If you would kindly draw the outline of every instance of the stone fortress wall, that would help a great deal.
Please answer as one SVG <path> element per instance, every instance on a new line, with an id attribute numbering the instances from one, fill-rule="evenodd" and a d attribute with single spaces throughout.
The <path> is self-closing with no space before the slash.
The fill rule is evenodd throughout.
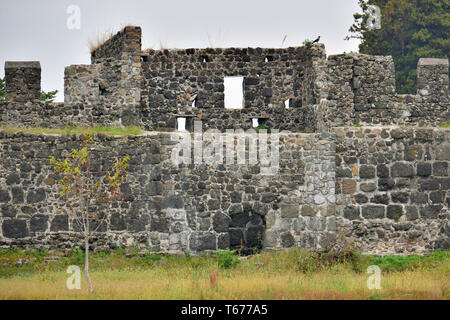
<path id="1" fill-rule="evenodd" d="M 137 125 L 148 131 L 145 135 L 125 138 L 97 136 L 94 151 L 99 156 L 98 170 L 116 155 L 128 154 L 131 158 L 127 185 L 123 187 L 125 201 L 111 206 L 112 215 L 93 241 L 93 247 L 98 250 L 121 246 L 139 246 L 143 249 L 158 252 L 200 251 L 243 247 L 247 253 L 255 249 L 278 249 L 294 246 L 318 249 L 331 243 L 344 234 L 364 252 L 378 254 L 425 253 L 437 248 L 448 249 L 450 242 L 450 176 L 450 130 L 437 126 L 450 122 L 448 87 L 448 61 L 444 59 L 420 59 L 418 65 L 418 94 L 401 96 L 395 92 L 394 64 L 391 57 L 371 56 L 353 53 L 326 57 L 324 45 L 281 49 L 245 48 L 211 49 L 141 50 L 141 28 L 128 26 L 92 53 L 92 65 L 71 65 L 65 69 L 65 102 L 46 104 L 39 101 L 40 83 L 40 63 L 6 62 L 7 101 L 0 103 L 1 125 L 25 127 L 62 127 L 68 125 Z M 48 160 L 48 155 L 62 155 L 80 143 L 80 136 L 69 137 L 0 132 L 0 246 L 41 246 L 67 249 L 77 244 L 79 239 L 58 194 Z M 176 129 L 177 117 L 187 118 L 187 128 L 191 131 L 194 120 L 202 120 L 203 129 L 249 129 L 255 117 L 269 129 L 280 129 L 280 168 L 277 176 L 263 176 L 259 165 L 194 164 L 174 166 L 169 159 L 174 145 L 166 128 Z M 244 108 L 239 110 L 224 109 L 224 76 L 243 76 Z"/>

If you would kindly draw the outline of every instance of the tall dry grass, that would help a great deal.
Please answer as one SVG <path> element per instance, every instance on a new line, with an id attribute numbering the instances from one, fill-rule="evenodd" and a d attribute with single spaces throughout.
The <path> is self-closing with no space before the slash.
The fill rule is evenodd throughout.
<path id="1" fill-rule="evenodd" d="M 83 276 L 81 290 L 68 290 L 65 283 L 69 275 L 64 272 L 69 264 L 78 264 L 84 258 L 79 253 L 67 258 L 61 257 L 58 263 L 50 265 L 43 262 L 46 254 L 37 255 L 34 265 L 18 267 L 12 265 L 17 258 L 31 256 L 21 252 L 0 256 L 0 266 L 12 264 L 0 274 L 0 299 L 169 299 L 186 299 L 191 300 L 214 299 L 222 300 L 245 299 L 434 299 L 450 299 L 450 266 L 448 253 L 439 253 L 435 257 L 415 259 L 401 265 L 406 259 L 391 262 L 383 259 L 381 279 L 381 290 L 369 290 L 366 285 L 369 274 L 365 273 L 366 265 L 364 261 L 356 269 L 354 263 L 341 262 L 328 265 L 317 265 L 315 256 L 296 249 L 277 253 L 265 253 L 248 258 L 230 268 L 220 268 L 220 263 L 214 257 L 182 258 L 150 256 L 127 258 L 123 253 L 107 254 L 93 254 L 91 262 L 92 269 L 91 274 L 95 291 L 90 296 Z M 395 268 L 388 269 L 388 262 L 391 267 L 395 262 Z"/>
<path id="2" fill-rule="evenodd" d="M 449 280 L 448 275 L 444 279 L 440 271 L 430 273 L 421 271 L 389 274 L 382 276 L 381 290 L 368 290 L 366 284 L 368 275 L 362 274 L 335 274 L 328 272 L 322 272 L 311 274 L 291 273 L 284 275 L 270 275 L 262 273 L 227 275 L 217 274 L 221 281 L 212 280 L 207 276 L 201 275 L 197 277 L 185 272 L 174 273 L 170 276 L 156 270 L 133 272 L 120 271 L 100 272 L 92 272 L 92 277 L 95 289 L 94 294 L 90 296 L 87 290 L 87 285 L 83 278 L 81 290 L 68 290 L 65 283 L 67 278 L 66 273 L 56 273 L 26 278 L 0 279 L 0 299 L 107 299 L 186 299 L 190 300 L 215 299 L 220 300 L 227 299 L 370 299 L 450 299 Z"/>

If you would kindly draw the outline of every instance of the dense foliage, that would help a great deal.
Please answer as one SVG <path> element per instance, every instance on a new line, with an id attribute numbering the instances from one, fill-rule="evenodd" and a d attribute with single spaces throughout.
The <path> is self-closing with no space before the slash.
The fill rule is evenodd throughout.
<path id="1" fill-rule="evenodd" d="M 367 12 L 368 5 L 377 5 L 381 10 L 381 29 L 369 30 L 366 26 L 366 22 L 369 17 L 368 14 L 354 13 L 355 22 L 349 30 L 353 34 L 347 38 L 355 38 L 362 39 L 359 48 L 360 53 L 375 55 L 391 55 L 395 61 L 397 89 L 398 93 L 416 93 L 416 74 L 417 62 L 420 57 L 435 58 L 448 58 L 450 50 L 450 9 L 449 0 L 359 0 L 359 4 L 363 12 Z"/>

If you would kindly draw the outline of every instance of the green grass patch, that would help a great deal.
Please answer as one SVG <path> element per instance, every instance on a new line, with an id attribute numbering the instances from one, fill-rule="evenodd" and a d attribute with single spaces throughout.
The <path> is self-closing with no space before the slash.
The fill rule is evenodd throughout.
<path id="1" fill-rule="evenodd" d="M 226 273 L 259 272 L 270 274 L 282 274 L 289 272 L 296 274 L 313 274 L 319 272 L 326 272 L 337 273 L 346 272 L 364 274 L 370 265 L 378 265 L 383 272 L 391 273 L 409 271 L 421 271 L 432 270 L 441 266 L 450 265 L 450 251 L 442 251 L 438 250 L 428 256 L 396 256 L 376 257 L 368 255 L 363 255 L 355 251 L 347 251 L 343 253 L 325 252 L 311 252 L 298 248 L 277 252 L 265 252 L 242 259 L 234 251 L 228 250 L 215 251 L 210 255 L 202 255 L 194 257 L 189 254 L 182 256 L 176 256 L 158 253 L 139 254 L 131 252 L 127 254 L 122 247 L 111 252 L 104 252 L 90 253 L 90 267 L 92 271 L 102 272 L 118 270 L 127 270 L 131 272 L 137 272 L 151 268 L 158 268 L 168 272 L 179 269 L 186 269 L 196 273 L 207 273 L 211 270 L 219 269 Z M 21 249 L 0 249 L 0 278 L 21 277 L 44 272 L 56 272 L 64 270 L 71 265 L 84 266 L 84 250 L 78 249 L 64 253 L 49 252 L 44 250 L 25 251 Z"/>
<path id="2" fill-rule="evenodd" d="M 391 255 L 383 257 L 377 257 L 367 256 L 368 262 L 371 265 L 378 265 L 382 271 L 387 272 L 400 272 L 404 271 L 425 270 L 434 268 L 439 265 L 444 264 L 450 264 L 450 251 L 445 251 L 437 250 L 430 255 L 426 257 L 417 255 L 407 256 L 393 256 Z"/>
<path id="3" fill-rule="evenodd" d="M 1 127 L 1 130 L 7 132 L 21 132 L 33 134 L 51 134 L 62 135 L 85 134 L 98 134 L 100 133 L 108 135 L 116 135 L 121 136 L 138 135 L 145 132 L 138 127 L 134 126 L 125 127 L 105 126 L 99 126 L 101 125 L 93 127 L 74 127 L 70 126 L 62 129 L 42 128 L 31 128 L 9 127 L 5 126 Z"/>
<path id="4" fill-rule="evenodd" d="M 439 128 L 450 128 L 450 123 L 444 123 L 440 125 Z"/>

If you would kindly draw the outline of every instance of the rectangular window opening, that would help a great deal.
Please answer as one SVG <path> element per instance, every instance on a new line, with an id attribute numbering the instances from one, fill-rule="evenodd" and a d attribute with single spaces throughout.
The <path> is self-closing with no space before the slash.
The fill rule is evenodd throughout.
<path id="1" fill-rule="evenodd" d="M 288 99 L 284 101 L 285 108 L 288 109 L 290 108 L 291 104 L 291 99 Z"/>
<path id="2" fill-rule="evenodd" d="M 268 118 L 252 118 L 252 128 L 265 129 L 267 129 L 267 124 Z"/>
<path id="3" fill-rule="evenodd" d="M 186 130 L 186 118 L 184 117 L 178 117 L 177 120 L 177 131 L 181 132 L 185 132 Z"/>
<path id="4" fill-rule="evenodd" d="M 243 85 L 244 81 L 244 77 L 240 76 L 236 76 L 232 77 L 224 77 L 224 85 L 225 107 L 227 109 L 243 109 L 244 99 L 244 89 Z"/>

